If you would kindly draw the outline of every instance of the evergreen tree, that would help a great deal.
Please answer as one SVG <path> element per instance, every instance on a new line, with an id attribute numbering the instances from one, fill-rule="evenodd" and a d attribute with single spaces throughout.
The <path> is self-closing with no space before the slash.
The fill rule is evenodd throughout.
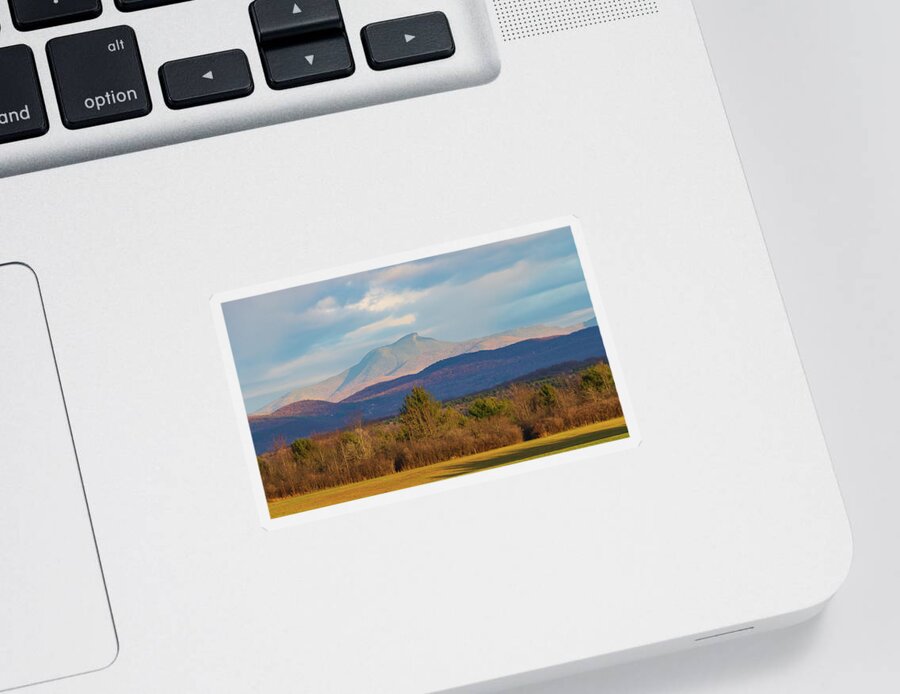
<path id="1" fill-rule="evenodd" d="M 437 433 L 443 421 L 443 409 L 441 403 L 423 388 L 416 386 L 405 398 L 399 418 L 407 437 L 412 440 L 426 438 Z"/>

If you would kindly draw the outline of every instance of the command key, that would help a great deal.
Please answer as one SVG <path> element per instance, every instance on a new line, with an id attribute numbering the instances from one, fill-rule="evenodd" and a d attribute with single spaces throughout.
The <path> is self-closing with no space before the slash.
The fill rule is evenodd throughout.
<path id="1" fill-rule="evenodd" d="M 48 131 L 48 123 L 33 54 L 30 48 L 24 45 L 17 45 L 8 47 L 0 48 L 0 143 L 4 143 L 41 135 Z"/>

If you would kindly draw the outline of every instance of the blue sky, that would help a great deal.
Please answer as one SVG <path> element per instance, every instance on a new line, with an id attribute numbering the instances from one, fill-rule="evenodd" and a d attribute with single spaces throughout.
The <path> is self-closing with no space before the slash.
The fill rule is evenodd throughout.
<path id="1" fill-rule="evenodd" d="M 225 303 L 223 310 L 245 403 L 250 413 L 296 387 L 319 382 L 355 364 L 370 350 L 393 342 L 412 332 L 439 340 L 459 341 L 538 324 L 565 326 L 588 320 L 594 315 L 570 228 L 563 228 L 496 243 Z"/>

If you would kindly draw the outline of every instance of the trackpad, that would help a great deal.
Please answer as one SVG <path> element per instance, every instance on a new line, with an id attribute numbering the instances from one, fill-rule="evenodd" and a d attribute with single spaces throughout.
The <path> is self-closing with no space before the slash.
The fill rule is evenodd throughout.
<path id="1" fill-rule="evenodd" d="M 0 265 L 0 690 L 97 670 L 109 665 L 117 656 L 117 642 L 52 349 L 36 277 L 28 267 L 18 264 Z"/>

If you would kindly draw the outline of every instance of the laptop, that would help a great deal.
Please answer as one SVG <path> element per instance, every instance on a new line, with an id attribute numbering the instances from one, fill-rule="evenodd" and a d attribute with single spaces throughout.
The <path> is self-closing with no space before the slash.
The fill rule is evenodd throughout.
<path id="1" fill-rule="evenodd" d="M 691 4 L 686 0 L 256 0 L 240 3 L 203 0 L 10 0 L 0 3 L 0 640 L 0 689 L 76 693 L 219 691 L 398 692 L 505 690 L 530 679 L 757 635 L 807 619 L 823 608 L 849 571 L 851 540 L 843 505 Z"/>

